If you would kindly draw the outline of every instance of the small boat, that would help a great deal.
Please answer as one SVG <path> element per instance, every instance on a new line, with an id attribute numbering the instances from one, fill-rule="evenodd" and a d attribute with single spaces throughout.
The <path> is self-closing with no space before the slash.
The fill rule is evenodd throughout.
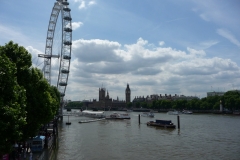
<path id="1" fill-rule="evenodd" d="M 154 117 L 154 113 L 152 112 L 143 112 L 142 111 L 141 116 L 146 117 Z"/>
<path id="2" fill-rule="evenodd" d="M 130 119 L 130 115 L 126 113 L 119 113 L 113 112 L 115 113 L 108 115 L 110 116 L 106 116 L 106 119 Z"/>
<path id="3" fill-rule="evenodd" d="M 103 111 L 93 111 L 85 110 L 79 113 L 80 116 L 84 116 L 94 118 L 105 118 L 105 115 Z"/>
<path id="4" fill-rule="evenodd" d="M 104 118 L 100 118 L 102 119 L 98 119 L 88 120 L 84 120 L 78 122 L 80 123 L 87 123 L 99 121 L 106 119 Z"/>
<path id="5" fill-rule="evenodd" d="M 182 113 L 185 114 L 192 114 L 194 112 L 187 110 L 183 110 Z"/>
<path id="6" fill-rule="evenodd" d="M 170 115 L 177 115 L 181 114 L 181 112 L 176 110 L 172 111 L 168 111 L 167 113 Z"/>
<path id="7" fill-rule="evenodd" d="M 149 126 L 153 126 L 167 128 L 176 128 L 176 127 L 172 122 L 171 120 L 157 120 L 154 122 L 155 121 L 151 121 L 147 122 L 148 127 Z"/>

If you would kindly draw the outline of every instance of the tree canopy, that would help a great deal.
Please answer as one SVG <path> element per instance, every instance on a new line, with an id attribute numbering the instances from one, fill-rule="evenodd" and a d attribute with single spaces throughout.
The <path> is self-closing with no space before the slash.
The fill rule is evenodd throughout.
<path id="1" fill-rule="evenodd" d="M 66 108 L 77 109 L 82 108 L 83 104 L 82 102 L 68 102 L 66 106 L 64 107 Z"/>
<path id="2" fill-rule="evenodd" d="M 222 96 L 213 96 L 207 97 L 200 99 L 194 98 L 196 99 L 188 100 L 166 100 L 168 99 L 150 101 L 146 103 L 145 101 L 143 102 L 135 102 L 135 107 L 140 108 L 138 107 L 142 107 L 152 109 L 168 109 L 175 109 L 180 110 L 184 109 L 195 110 L 219 110 L 220 106 L 220 100 L 224 108 L 232 111 L 236 110 L 240 110 L 240 95 L 239 91 L 228 91 Z"/>
<path id="3" fill-rule="evenodd" d="M 10 152 L 13 143 L 17 141 L 23 141 L 31 137 L 35 136 L 40 128 L 40 126 L 44 125 L 54 118 L 58 110 L 60 103 L 60 94 L 56 87 L 49 84 L 39 69 L 32 67 L 31 54 L 23 47 L 10 41 L 9 43 L 5 44 L 5 46 L 0 46 L 0 138 L 0 154 L 6 153 Z"/>
<path id="4" fill-rule="evenodd" d="M 10 61 L 10 59 L 5 55 L 1 53 L 1 47 L 0 50 L 0 103 L 0 155 L 10 150 L 13 142 L 21 140 L 22 135 L 23 137 L 23 132 L 21 129 L 22 126 L 26 125 L 26 110 L 25 112 L 26 104 L 26 92 L 24 88 L 20 86 L 17 82 L 16 71 L 17 73 L 16 65 Z"/>

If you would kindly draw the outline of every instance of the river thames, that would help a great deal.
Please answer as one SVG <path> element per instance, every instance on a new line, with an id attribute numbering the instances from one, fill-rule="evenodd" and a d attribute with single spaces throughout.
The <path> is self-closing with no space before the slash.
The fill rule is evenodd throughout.
<path id="1" fill-rule="evenodd" d="M 155 113 L 155 118 L 141 117 L 141 123 L 139 126 L 138 116 L 139 112 L 128 112 L 131 116 L 131 120 L 105 120 L 88 123 L 78 123 L 80 120 L 87 119 L 86 117 L 69 116 L 70 125 L 64 124 L 68 121 L 68 117 L 64 117 L 63 122 L 59 124 L 59 137 L 57 147 L 55 148 L 54 153 L 49 159 L 60 160 L 99 160 L 103 159 L 112 160 L 175 160 L 190 160 L 194 159 L 213 160 L 240 160 L 240 116 L 208 114 L 194 114 L 190 115 L 184 114 L 180 115 L 180 130 L 177 129 L 177 115 L 169 115 L 166 113 Z M 147 126 L 146 122 L 156 119 L 171 120 L 176 125 L 176 129 L 166 129 Z M 113 112 L 106 112 L 107 115 Z"/>

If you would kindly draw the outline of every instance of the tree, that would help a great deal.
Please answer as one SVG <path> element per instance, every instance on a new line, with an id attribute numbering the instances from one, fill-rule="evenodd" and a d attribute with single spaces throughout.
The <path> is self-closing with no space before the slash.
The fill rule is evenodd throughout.
<path id="1" fill-rule="evenodd" d="M 135 106 L 136 104 L 136 108 L 140 108 L 140 102 L 136 102 Z"/>
<path id="2" fill-rule="evenodd" d="M 40 70 L 36 68 L 32 68 L 28 70 L 28 74 L 26 74 L 28 78 L 24 80 L 26 82 L 23 84 L 26 89 L 27 93 L 27 105 L 26 109 L 27 113 L 27 124 L 24 128 L 24 139 L 35 136 L 41 126 L 47 123 L 55 117 L 53 116 L 57 113 L 60 103 L 60 94 L 55 87 L 50 86 L 46 79 L 44 79 L 42 74 Z"/>
<path id="3" fill-rule="evenodd" d="M 3 47 L 0 46 L 0 138 L 0 155 L 5 154 L 3 153 L 8 153 L 11 149 L 13 142 L 21 140 L 23 133 L 21 129 L 26 123 L 26 114 L 25 110 L 26 104 L 26 96 L 25 89 L 22 87 L 18 85 L 16 76 L 17 69 L 15 64 L 11 62 L 9 58 L 5 55 L 3 51 Z"/>
<path id="4" fill-rule="evenodd" d="M 237 91 L 229 91 L 225 93 L 223 97 L 224 100 L 223 105 L 224 103 L 224 108 L 226 108 L 232 110 L 238 110 L 240 107 L 240 100 L 239 102 L 240 98 L 240 93 Z"/>
<path id="5" fill-rule="evenodd" d="M 127 104 L 127 108 L 131 108 L 133 106 L 132 102 L 128 102 Z"/>
<path id="6" fill-rule="evenodd" d="M 83 107 L 83 103 L 81 102 L 76 102 L 72 101 L 74 102 L 68 102 L 66 106 L 65 107 L 65 108 L 74 109 L 82 108 Z"/>
<path id="7" fill-rule="evenodd" d="M 140 105 L 142 108 L 147 108 L 147 102 L 143 101 L 145 102 L 141 102 Z"/>
<path id="8" fill-rule="evenodd" d="M 160 100 L 161 102 L 161 107 L 165 109 L 170 109 L 172 107 L 171 102 L 170 100 Z"/>
<path id="9" fill-rule="evenodd" d="M 1 138 L 0 142 L 0 150 L 4 153 L 10 152 L 11 146 L 15 141 L 25 140 L 36 135 L 41 126 L 47 123 L 54 118 L 60 105 L 60 94 L 56 87 L 51 86 L 43 76 L 40 70 L 36 68 L 31 67 L 32 63 L 31 60 L 31 54 L 23 47 L 10 41 L 9 43 L 4 46 L 0 46 L 0 89 L 1 94 L 0 101 L 0 134 Z"/>

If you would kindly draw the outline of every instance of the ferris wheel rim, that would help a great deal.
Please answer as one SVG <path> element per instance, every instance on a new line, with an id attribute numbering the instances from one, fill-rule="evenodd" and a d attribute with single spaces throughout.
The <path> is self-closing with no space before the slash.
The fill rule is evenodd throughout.
<path id="1" fill-rule="evenodd" d="M 44 76 L 51 85 L 51 58 L 60 58 L 60 63 L 58 73 L 57 83 L 56 86 L 58 89 L 62 98 L 62 100 L 65 95 L 65 93 L 67 85 L 70 69 L 71 54 L 72 38 L 72 27 L 71 20 L 72 20 L 70 12 L 72 10 L 68 7 L 69 3 L 65 0 L 56 0 L 58 1 L 54 3 L 50 17 L 47 34 L 45 50 L 45 54 L 43 55 L 41 54 L 37 56 L 44 58 L 44 63 L 43 72 Z M 61 20 L 62 33 L 61 42 L 61 54 L 59 55 L 54 55 L 52 54 L 53 50 L 53 46 L 55 30 L 59 15 L 60 16 L 61 16 L 60 20 Z"/>

